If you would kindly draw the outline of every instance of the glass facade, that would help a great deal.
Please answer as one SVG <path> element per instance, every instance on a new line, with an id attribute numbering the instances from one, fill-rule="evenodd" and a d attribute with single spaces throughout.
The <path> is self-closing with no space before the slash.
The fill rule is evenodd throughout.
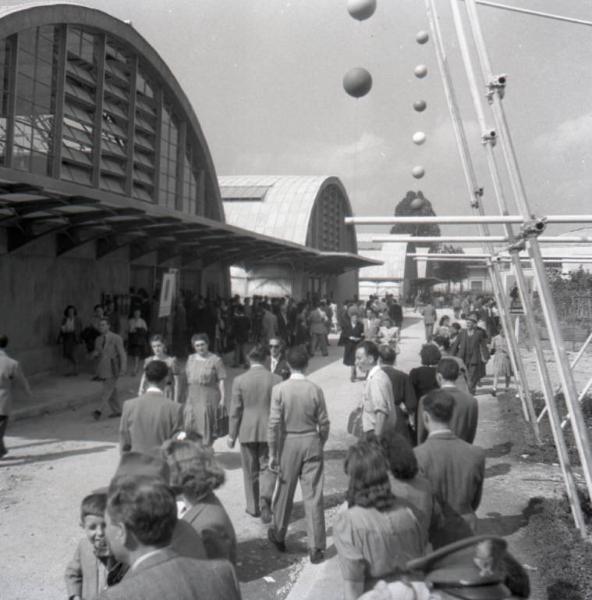
<path id="1" fill-rule="evenodd" d="M 307 244 L 324 251 L 348 251 L 349 245 L 348 234 L 345 224 L 345 218 L 348 214 L 344 196 L 337 185 L 327 185 L 322 191 L 315 204 L 311 218 L 309 237 Z"/>
<path id="2" fill-rule="evenodd" d="M 167 87 L 131 46 L 105 32 L 74 25 L 44 25 L 20 32 L 0 41 L 0 165 L 102 189 L 191 214 L 221 219 L 220 209 L 214 195 L 206 202 L 206 168 L 203 150 L 198 145 L 187 117 Z"/>

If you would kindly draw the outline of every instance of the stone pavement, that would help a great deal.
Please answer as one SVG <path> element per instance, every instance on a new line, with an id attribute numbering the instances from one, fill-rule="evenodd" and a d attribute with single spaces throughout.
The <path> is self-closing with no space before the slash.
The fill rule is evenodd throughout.
<path id="1" fill-rule="evenodd" d="M 530 498 L 536 496 L 550 497 L 562 493 L 563 489 L 561 475 L 557 467 L 542 464 L 522 463 L 505 457 L 510 451 L 507 438 L 499 428 L 499 410 L 497 400 L 489 394 L 490 389 L 485 384 L 478 395 L 480 411 L 478 432 L 475 443 L 485 448 L 487 453 L 486 478 L 482 502 L 478 512 L 479 522 L 478 532 L 505 536 L 513 553 L 527 567 L 534 590 L 532 598 L 543 597 L 536 594 L 537 586 L 537 573 L 528 556 L 528 549 L 523 542 L 524 527 L 528 522 L 528 515 L 525 511 Z M 347 416 L 355 406 L 361 392 L 362 383 L 353 384 L 355 389 L 339 375 L 339 365 L 335 363 L 316 372 L 310 379 L 323 385 L 328 401 L 332 432 L 326 449 L 329 453 L 337 449 L 345 449 L 346 445 L 355 440 L 345 432 Z M 332 522 L 336 509 L 327 513 L 328 542 L 327 561 L 318 565 L 312 565 L 307 560 L 295 584 L 286 600 L 340 600 L 343 596 L 343 585 L 337 558 L 332 540 Z M 401 351 L 397 366 L 406 371 L 419 364 L 418 354 L 423 341 L 424 330 L 422 322 L 418 319 L 404 330 Z"/>
<path id="2" fill-rule="evenodd" d="M 241 559 L 238 570 L 244 597 L 262 600 L 269 598 L 288 598 L 298 600 L 322 598 L 329 600 L 342 598 L 342 582 L 331 536 L 334 516 L 343 500 L 346 482 L 342 463 L 348 446 L 356 440 L 346 433 L 347 418 L 361 396 L 363 382 L 349 382 L 349 369 L 341 363 L 342 350 L 333 341 L 329 357 L 314 357 L 311 361 L 310 379 L 321 385 L 325 392 L 331 424 L 331 433 L 325 452 L 325 487 L 328 540 L 327 560 L 319 565 L 311 565 L 306 556 L 304 520 L 299 489 L 287 543 L 289 553 L 282 555 L 270 550 L 264 536 L 265 529 L 258 520 L 245 517 L 239 449 L 228 450 L 225 439 L 218 440 L 215 446 L 220 462 L 227 468 L 227 483 L 219 491 L 219 495 L 236 525 L 240 543 Z M 529 564 L 528 549 L 523 547 L 522 535 L 528 517 L 523 512 L 531 496 L 549 496 L 562 492 L 562 482 L 558 469 L 548 466 L 508 460 L 508 442 L 499 426 L 497 399 L 482 393 L 479 397 L 480 419 L 477 443 L 488 450 L 487 475 L 483 502 L 479 512 L 481 531 L 507 535 L 513 550 L 524 563 Z M 78 417 L 64 425 L 73 431 L 80 429 L 78 439 L 95 439 L 98 433 L 104 432 L 105 442 L 115 440 L 116 423 L 109 421 L 95 425 L 90 418 L 91 405 L 98 397 L 101 384 L 91 381 L 88 373 L 75 378 L 45 377 L 33 383 L 33 400 L 15 402 L 15 417 L 21 419 L 78 406 L 82 412 L 89 410 L 88 423 Z M 423 325 L 415 313 L 407 313 L 398 366 L 406 371 L 419 364 L 419 353 L 423 340 Z M 123 377 L 119 383 L 123 398 L 135 395 L 139 378 Z M 99 472 L 109 473 L 112 467 L 94 462 Z M 109 463 L 115 461 L 116 447 L 109 451 Z M 233 376 L 243 370 L 229 369 L 229 386 Z M 34 425 L 42 431 L 45 427 L 42 421 Z M 13 431 L 17 434 L 21 427 L 16 426 Z"/>

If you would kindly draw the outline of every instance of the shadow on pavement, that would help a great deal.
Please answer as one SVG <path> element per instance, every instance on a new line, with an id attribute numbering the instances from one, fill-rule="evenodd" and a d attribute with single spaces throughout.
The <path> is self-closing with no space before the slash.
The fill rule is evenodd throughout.
<path id="1" fill-rule="evenodd" d="M 87 448 L 46 454 L 32 455 L 8 455 L 3 458 L 0 463 L 0 467 L 17 466 L 45 462 L 62 459 L 67 457 L 92 454 L 113 449 L 114 445 L 104 445 L 91 448 Z"/>
<path id="2" fill-rule="evenodd" d="M 513 466 L 509 463 L 498 463 L 485 468 L 485 478 L 495 477 L 508 474 L 511 470 Z"/>
<path id="3" fill-rule="evenodd" d="M 492 447 L 485 450 L 485 454 L 487 458 L 499 458 L 510 453 L 513 446 L 513 442 L 509 441 L 508 442 L 497 444 Z"/>
<path id="4" fill-rule="evenodd" d="M 488 513 L 486 518 L 478 518 L 476 532 L 480 535 L 489 535 L 508 536 L 528 525 L 530 518 L 542 510 L 539 497 L 530 498 L 527 505 L 520 514 L 512 515 L 501 515 L 501 513 L 493 512 Z"/>

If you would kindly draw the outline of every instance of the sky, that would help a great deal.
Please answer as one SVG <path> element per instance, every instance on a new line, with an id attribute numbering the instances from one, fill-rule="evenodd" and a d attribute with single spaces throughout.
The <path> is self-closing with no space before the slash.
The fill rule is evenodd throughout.
<path id="1" fill-rule="evenodd" d="M 132 22 L 135 29 L 157 50 L 175 75 L 192 104 L 205 135 L 218 175 L 267 174 L 338 176 L 344 183 L 356 215 L 389 215 L 408 190 L 422 190 L 439 215 L 469 214 L 468 197 L 432 42 L 419 46 L 414 39 L 419 30 L 430 30 L 422 0 L 378 0 L 377 12 L 363 23 L 349 17 L 346 0 L 78 0 L 83 4 Z M 493 69 L 508 76 L 505 106 L 529 201 L 536 214 L 592 212 L 592 27 L 554 21 L 483 6 L 478 8 Z M 493 214 L 495 204 L 477 124 L 457 47 L 448 1 L 437 0 L 451 70 L 480 183 L 485 188 L 484 207 Z M 503 3 L 592 21 L 592 0 L 503 0 Z M 373 76 L 373 88 L 365 98 L 353 99 L 343 91 L 342 77 L 350 68 L 364 66 Z M 417 63 L 428 66 L 428 77 L 418 80 L 412 73 Z M 410 140 L 415 131 L 424 131 L 428 140 L 419 147 Z M 413 111 L 412 102 L 423 98 L 429 106 L 423 114 Z M 422 180 L 412 178 L 411 168 L 421 164 L 427 172 Z M 475 230 L 452 228 L 446 232 L 471 234 Z"/>

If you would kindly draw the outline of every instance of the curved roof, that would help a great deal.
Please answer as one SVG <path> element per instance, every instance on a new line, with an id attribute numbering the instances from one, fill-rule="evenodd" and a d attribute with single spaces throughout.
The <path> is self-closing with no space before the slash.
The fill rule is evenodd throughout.
<path id="1" fill-rule="evenodd" d="M 227 222 L 261 233 L 304 245 L 308 245 L 315 206 L 325 190 L 331 186 L 337 187 L 344 206 L 344 216 L 352 216 L 351 205 L 343 184 L 337 177 L 331 176 L 223 176 L 218 179 L 223 200 Z M 351 252 L 358 251 L 352 227 L 349 238 L 341 249 Z"/>
<path id="2" fill-rule="evenodd" d="M 6 172 L 11 166 L 20 170 L 19 180 L 46 187 L 57 180 L 66 184 L 53 188 L 61 192 L 85 194 L 88 187 L 100 189 L 104 195 L 114 194 L 128 197 L 130 206 L 141 208 L 145 201 L 164 205 L 171 211 L 195 214 L 223 221 L 224 215 L 214 166 L 204 135 L 192 106 L 172 72 L 156 51 L 131 25 L 99 10 L 72 3 L 30 2 L 0 8 L 0 41 L 39 28 L 55 27 L 54 52 L 58 58 L 53 74 L 58 82 L 64 77 L 64 90 L 57 86 L 55 111 L 38 106 L 28 113 L 24 109 L 14 117 L 8 116 L 1 132 L 11 141 L 25 140 L 31 154 L 41 155 L 39 138 L 50 158 L 47 169 L 15 166 L 10 150 L 0 170 L 5 179 L 12 179 Z M 81 36 L 81 51 L 77 53 L 70 35 L 75 32 Z M 44 57 L 42 53 L 30 55 L 25 60 L 41 61 Z M 96 100 L 104 118 L 93 118 Z M 61 144 L 68 128 L 72 139 Z M 159 161 L 167 143 L 171 147 Z M 31 127 L 38 129 L 34 135 L 27 133 Z M 91 174 L 87 183 L 84 168 Z M 164 132 L 161 122 L 166 124 L 169 133 Z M 91 162 L 99 153 L 101 161 Z M 52 44 L 48 35 L 43 44 Z M 20 42 L 16 61 L 22 50 Z M 31 177 L 22 171 L 32 170 Z M 14 90 L 3 90 L 9 96 Z"/>

